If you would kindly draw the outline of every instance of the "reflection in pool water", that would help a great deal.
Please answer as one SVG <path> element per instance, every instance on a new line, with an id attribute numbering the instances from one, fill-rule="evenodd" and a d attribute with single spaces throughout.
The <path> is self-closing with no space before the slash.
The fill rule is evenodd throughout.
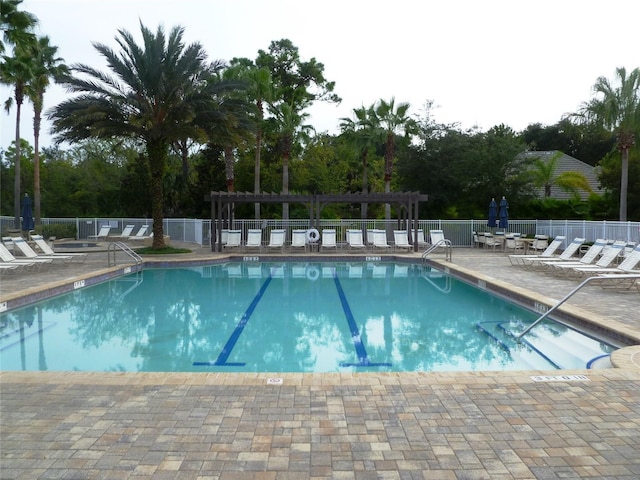
<path id="1" fill-rule="evenodd" d="M 87 288 L 0 316 L 0 367 L 4 370 L 298 372 L 417 371 L 444 371 L 550 369 L 555 365 L 524 345 L 518 345 L 506 337 L 498 342 L 478 329 L 478 325 L 530 324 L 537 315 L 425 266 L 387 263 L 231 263 L 222 265 L 174 269 L 151 269 Z M 590 359 L 613 350 L 562 325 L 547 321 L 532 331 L 531 340 L 561 368 L 583 368 Z M 557 352 L 561 361 L 554 360 L 551 351 Z"/>

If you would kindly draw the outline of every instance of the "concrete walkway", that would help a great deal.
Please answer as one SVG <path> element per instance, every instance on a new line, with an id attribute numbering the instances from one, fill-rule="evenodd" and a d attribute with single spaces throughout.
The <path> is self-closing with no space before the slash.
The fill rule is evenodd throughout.
<path id="1" fill-rule="evenodd" d="M 640 353 L 632 353 L 624 368 L 553 372 L 301 374 L 210 374 L 39 372 L 0 372 L 0 479 L 70 478 L 75 479 L 216 479 L 220 480 L 343 479 L 558 479 L 563 478 L 640 479 L 640 370 L 632 364 Z M 504 255 L 468 249 L 455 250 L 451 267 L 477 272 L 478 278 L 499 281 L 547 300 L 559 299 L 576 286 L 575 282 L 512 267 Z M 608 292 L 598 287 L 588 287 L 572 301 L 576 307 L 637 334 L 640 329 L 640 294 Z M 106 268 L 106 253 L 95 253 L 83 264 L 28 275 L 2 276 L 0 302 L 25 293 L 33 294 L 52 283 L 84 277 L 89 272 Z M 204 249 L 189 256 L 200 259 L 213 257 Z"/>

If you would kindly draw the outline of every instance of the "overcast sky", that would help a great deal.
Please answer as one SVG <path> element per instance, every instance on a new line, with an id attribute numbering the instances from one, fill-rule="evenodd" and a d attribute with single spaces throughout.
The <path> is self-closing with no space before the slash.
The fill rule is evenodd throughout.
<path id="1" fill-rule="evenodd" d="M 267 50 L 271 41 L 288 38 L 297 46 L 303 61 L 314 57 L 325 65 L 325 78 L 336 82 L 335 92 L 343 99 L 341 105 L 319 105 L 310 110 L 310 122 L 319 131 L 337 132 L 340 117 L 349 117 L 354 107 L 367 106 L 382 98 L 411 103 L 410 113 L 420 114 L 427 100 L 433 100 L 437 108 L 432 112 L 437 122 L 484 129 L 503 123 L 519 131 L 532 123 L 553 124 L 591 98 L 593 85 L 598 76 L 613 78 L 616 67 L 624 66 L 629 70 L 640 66 L 639 36 L 640 0 L 539 0 L 535 2 L 507 0 L 398 0 L 394 2 L 373 0 L 326 0 L 319 2 L 293 0 L 24 0 L 20 7 L 39 18 L 38 35 L 48 35 L 66 64 L 86 63 L 103 70 L 105 65 L 91 44 L 96 41 L 115 47 L 116 30 L 124 28 L 140 39 L 139 22 L 154 30 L 161 24 L 167 32 L 176 25 L 185 27 L 186 42 L 200 41 L 212 59 L 255 58 L 259 49 Z M 15 108 L 8 114 L 2 110 L 0 147 L 6 149 L 14 138 Z M 21 136 L 33 144 L 32 111 L 29 104 L 23 110 Z M 59 86 L 52 86 L 45 96 L 45 110 L 61 101 L 66 94 Z M 47 146 L 51 139 L 44 124 L 41 145 Z M 13 91 L 3 86 L 0 90 L 1 101 L 11 96 Z"/>

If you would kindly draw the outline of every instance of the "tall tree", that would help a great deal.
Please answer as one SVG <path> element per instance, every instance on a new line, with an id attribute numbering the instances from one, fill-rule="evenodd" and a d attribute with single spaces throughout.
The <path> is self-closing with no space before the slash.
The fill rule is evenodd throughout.
<path id="1" fill-rule="evenodd" d="M 636 138 L 640 131 L 640 68 L 635 69 L 628 73 L 624 67 L 618 67 L 616 71 L 616 76 L 613 82 L 604 77 L 599 77 L 593 87 L 595 98 L 582 105 L 576 117 L 600 125 L 615 134 L 617 147 L 621 154 L 620 202 L 619 209 L 619 221 L 627 221 L 627 207 L 629 156 L 629 151 L 636 143 Z"/>
<path id="2" fill-rule="evenodd" d="M 374 110 L 375 116 L 375 121 L 385 133 L 385 168 L 384 173 L 385 193 L 390 193 L 391 189 L 391 182 L 393 171 L 393 164 L 396 153 L 396 143 L 397 135 L 401 134 L 408 135 L 416 131 L 417 126 L 414 120 L 408 116 L 408 111 L 410 107 L 410 103 L 401 103 L 396 106 L 394 97 L 388 102 L 381 99 L 376 106 Z M 391 216 L 390 204 L 385 204 L 385 216 L 386 220 L 390 220 Z"/>
<path id="3" fill-rule="evenodd" d="M 64 82 L 69 90 L 79 95 L 56 106 L 50 113 L 57 139 L 73 141 L 91 137 L 105 138 L 120 137 L 135 137 L 144 143 L 150 170 L 153 226 L 153 249 L 164 248 L 163 224 L 164 206 L 163 176 L 165 171 L 169 147 L 172 143 L 187 138 L 201 136 L 204 128 L 217 114 L 220 96 L 236 86 L 217 79 L 216 75 L 225 65 L 219 61 L 209 64 L 204 50 L 199 43 L 183 44 L 184 28 L 175 26 L 167 37 L 162 27 L 153 32 L 141 24 L 143 45 L 137 45 L 132 35 L 127 30 L 119 30 L 116 40 L 121 49 L 119 54 L 103 44 L 95 43 L 94 47 L 106 60 L 112 74 L 104 73 L 84 64 L 73 65 L 72 70 L 77 76 L 67 75 Z"/>
<path id="4" fill-rule="evenodd" d="M 33 37 L 32 29 L 37 23 L 37 17 L 29 12 L 18 10 L 22 0 L 0 0 L 0 29 L 3 33 L 3 37 L 0 40 L 0 54 L 4 53 L 7 45 L 13 46 L 30 42 Z"/>
<path id="5" fill-rule="evenodd" d="M 534 184 L 538 187 L 542 187 L 544 191 L 544 199 L 551 196 L 552 187 L 556 185 L 563 190 L 579 197 L 579 191 L 584 191 L 591 192 L 592 190 L 585 176 L 581 172 L 575 171 L 566 171 L 556 175 L 556 170 L 558 162 L 564 153 L 557 152 L 546 161 L 539 158 L 535 158 L 530 171 Z"/>
<path id="6" fill-rule="evenodd" d="M 33 127 L 34 131 L 34 208 L 35 224 L 39 226 L 41 219 L 41 200 L 39 140 L 41 125 L 41 120 L 44 102 L 44 94 L 52 78 L 58 78 L 69 71 L 60 57 L 56 57 L 57 47 L 50 45 L 48 37 L 44 36 L 39 38 L 31 44 L 29 49 L 33 63 L 32 79 L 27 87 L 26 92 L 34 107 Z"/>
<path id="7" fill-rule="evenodd" d="M 347 138 L 349 142 L 356 151 L 362 166 L 362 194 L 368 194 L 368 158 L 370 150 L 375 147 L 376 141 L 379 140 L 379 127 L 373 105 L 367 108 L 363 107 L 353 109 L 353 119 L 349 118 L 342 118 L 340 124 L 341 131 Z M 366 219 L 367 217 L 368 203 L 361 203 L 361 218 Z"/>

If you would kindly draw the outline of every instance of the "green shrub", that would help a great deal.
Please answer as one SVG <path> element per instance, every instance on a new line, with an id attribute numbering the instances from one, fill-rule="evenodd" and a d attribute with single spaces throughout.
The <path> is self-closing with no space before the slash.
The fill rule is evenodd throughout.
<path id="1" fill-rule="evenodd" d="M 48 225 L 40 225 L 35 229 L 36 233 L 41 234 L 45 239 L 49 239 L 51 237 L 56 237 L 57 239 L 66 238 L 76 238 L 76 224 L 50 224 Z"/>

